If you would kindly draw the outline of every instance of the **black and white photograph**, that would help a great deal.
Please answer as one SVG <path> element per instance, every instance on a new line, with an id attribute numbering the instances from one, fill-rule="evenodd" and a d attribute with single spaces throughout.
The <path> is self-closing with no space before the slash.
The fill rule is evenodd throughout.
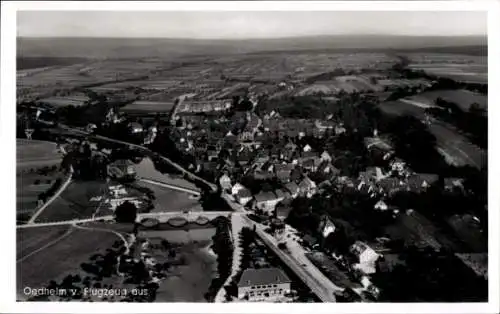
<path id="1" fill-rule="evenodd" d="M 235 3 L 141 2 L 60 2 L 3 4 L 2 9 L 9 9 L 13 27 L 1 31 L 11 37 L 12 56 L 7 63 L 2 38 L 2 145 L 13 157 L 6 161 L 2 195 L 9 194 L 1 227 L 13 232 L 4 238 L 13 254 L 5 255 L 5 288 L 9 312 L 20 308 L 57 313 L 60 305 L 73 312 L 99 308 L 147 311 L 157 303 L 156 310 L 185 311 L 179 304 L 206 304 L 190 312 L 232 308 L 237 312 L 297 311 L 293 306 L 313 306 L 321 311 L 384 311 L 383 305 L 406 303 L 405 309 L 427 303 L 431 312 L 491 311 L 498 303 L 498 202 L 490 204 L 495 161 L 487 152 L 496 135 L 488 132 L 490 108 L 488 104 L 488 81 L 495 70 L 492 49 L 491 9 L 498 10 L 498 3 L 445 1 L 442 7 L 408 5 L 409 10 L 397 2 L 375 1 L 371 10 L 366 2 L 301 4 L 297 2 L 243 2 L 240 9 Z M 5 120 L 9 120 L 10 133 L 3 132 Z M 450 304 L 451 310 L 431 304 Z"/>

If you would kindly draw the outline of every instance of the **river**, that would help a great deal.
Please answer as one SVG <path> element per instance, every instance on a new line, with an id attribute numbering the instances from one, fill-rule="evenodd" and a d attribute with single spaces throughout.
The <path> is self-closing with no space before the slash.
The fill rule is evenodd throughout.
<path id="1" fill-rule="evenodd" d="M 194 184 L 186 180 L 181 176 L 163 173 L 156 169 L 154 162 L 148 157 L 144 157 L 138 164 L 134 165 L 135 171 L 136 169 L 137 176 L 147 179 L 159 182 L 166 183 L 190 189 L 198 189 Z"/>

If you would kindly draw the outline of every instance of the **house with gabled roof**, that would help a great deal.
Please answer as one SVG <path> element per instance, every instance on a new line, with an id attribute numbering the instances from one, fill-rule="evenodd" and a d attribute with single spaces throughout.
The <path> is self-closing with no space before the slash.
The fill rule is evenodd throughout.
<path id="1" fill-rule="evenodd" d="M 408 190 L 411 191 L 419 193 L 424 191 L 428 188 L 433 184 L 438 181 L 439 177 L 437 174 L 416 174 L 414 175 L 410 175 L 407 179 Z"/>
<path id="2" fill-rule="evenodd" d="M 278 197 L 275 193 L 271 192 L 260 192 L 254 196 L 254 203 L 253 205 L 254 209 L 258 209 L 270 214 L 274 211 L 276 204 L 278 204 L 283 198 Z"/>
<path id="3" fill-rule="evenodd" d="M 315 182 L 308 177 L 306 176 L 299 184 L 299 188 L 300 194 L 301 194 L 308 197 L 312 197 L 317 191 L 317 186 Z"/>
<path id="4" fill-rule="evenodd" d="M 381 193 L 384 193 L 390 195 L 405 189 L 405 182 L 402 180 L 398 178 L 392 177 L 388 177 L 382 179 L 376 183 L 376 185 Z"/>
<path id="5" fill-rule="evenodd" d="M 464 184 L 464 179 L 460 178 L 445 178 L 444 181 L 444 187 L 445 191 L 451 192 L 455 190 L 462 191 L 464 190 L 464 187 L 463 182 Z"/>
<path id="6" fill-rule="evenodd" d="M 274 167 L 274 171 L 278 180 L 280 180 L 280 182 L 285 183 L 290 182 L 291 178 L 291 174 L 296 165 L 291 164 L 275 164 Z"/>
<path id="7" fill-rule="evenodd" d="M 331 162 L 333 158 L 332 157 L 326 150 L 324 151 L 323 152 L 320 157 L 322 161 L 324 161 Z"/>
<path id="8" fill-rule="evenodd" d="M 298 185 L 294 182 L 290 182 L 286 184 L 285 184 L 284 188 L 289 192 L 292 198 L 296 198 L 299 194 L 300 193 L 300 189 Z"/>

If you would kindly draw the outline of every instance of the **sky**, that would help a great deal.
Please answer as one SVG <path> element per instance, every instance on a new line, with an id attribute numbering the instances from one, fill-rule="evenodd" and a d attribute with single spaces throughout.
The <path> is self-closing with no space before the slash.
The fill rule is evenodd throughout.
<path id="1" fill-rule="evenodd" d="M 487 35 L 487 13 L 467 11 L 456 12 L 446 11 L 333 11 L 300 12 L 296 11 L 269 11 L 253 12 L 249 11 L 231 12 L 224 11 L 184 12 L 165 11 L 161 12 L 99 11 L 17 11 L 17 36 L 26 37 L 152 37 L 175 38 L 220 39 L 270 38 L 323 35 L 359 34 L 443 36 Z"/>

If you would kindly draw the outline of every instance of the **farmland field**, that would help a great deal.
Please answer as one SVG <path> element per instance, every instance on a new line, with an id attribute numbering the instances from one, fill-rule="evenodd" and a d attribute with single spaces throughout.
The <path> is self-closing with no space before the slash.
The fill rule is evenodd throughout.
<path id="1" fill-rule="evenodd" d="M 411 53 L 407 55 L 411 59 L 410 68 L 418 70 L 424 70 L 426 73 L 440 77 L 444 77 L 464 82 L 487 84 L 488 79 L 487 56 L 476 56 L 442 53 Z"/>
<path id="2" fill-rule="evenodd" d="M 400 100 L 396 100 L 394 101 L 389 101 L 383 102 L 379 104 L 380 109 L 384 112 L 391 115 L 406 115 L 404 114 L 412 115 L 422 120 L 425 116 L 425 109 L 420 106 L 416 106 L 407 102 Z"/>
<path id="3" fill-rule="evenodd" d="M 69 57 L 71 58 L 49 57 L 21 57 L 23 56 L 17 58 L 17 62 L 16 65 L 18 70 L 24 70 L 42 68 L 52 66 L 61 66 L 84 62 L 87 60 L 83 58 L 77 58 Z"/>
<path id="4" fill-rule="evenodd" d="M 407 99 L 420 103 L 427 105 L 432 105 L 438 97 L 443 99 L 443 100 L 456 103 L 462 110 L 467 111 L 472 103 L 477 103 L 482 108 L 487 109 L 487 96 L 475 93 L 465 90 L 439 90 L 437 91 L 429 91 L 424 93 L 409 97 Z"/>
<path id="5" fill-rule="evenodd" d="M 16 150 L 17 164 L 16 164 L 18 171 L 22 171 L 28 168 L 36 168 L 46 166 L 58 165 L 62 161 L 62 156 L 55 143 L 42 141 L 18 139 L 16 142 Z"/>
<path id="6" fill-rule="evenodd" d="M 174 106 L 174 102 L 145 101 L 136 101 L 123 107 L 120 110 L 126 113 L 150 113 L 155 114 L 159 112 L 170 112 Z"/>
<path id="7" fill-rule="evenodd" d="M 461 243 L 456 240 L 445 235 L 437 226 L 417 212 L 413 212 L 410 214 L 403 214 L 398 217 L 395 223 L 385 227 L 385 232 L 393 239 L 404 239 L 408 245 L 423 246 L 427 246 L 429 245 L 434 247 L 443 248 L 457 252 L 461 251 Z"/>
<path id="8" fill-rule="evenodd" d="M 91 182 L 72 182 L 68 187 L 59 197 L 55 199 L 53 203 L 47 207 L 37 219 L 36 222 L 43 222 L 62 221 L 66 220 L 91 218 L 93 214 L 99 206 L 100 202 L 91 200 L 94 197 L 103 195 L 106 184 L 105 182 L 89 181 Z M 101 211 L 99 212 L 102 214 L 106 214 Z"/>
<path id="9" fill-rule="evenodd" d="M 438 150 L 445 158 L 450 163 L 458 166 L 465 165 L 470 165 L 477 168 L 480 168 L 486 165 L 486 152 L 477 146 L 473 144 L 450 125 L 434 120 L 431 124 L 427 126 L 430 132 L 435 136 Z M 401 100 L 383 102 L 378 106 L 385 112 L 392 115 L 402 115 L 407 114 L 412 115 L 419 119 L 425 119 L 425 109 L 420 106 L 414 105 Z"/>
<path id="10" fill-rule="evenodd" d="M 36 250 L 46 245 L 60 237 L 71 227 L 67 226 L 63 226 L 59 226 L 39 227 L 33 228 L 17 229 L 17 237 L 16 258 L 18 260 L 30 254 Z"/>
<path id="11" fill-rule="evenodd" d="M 74 106 L 76 107 L 85 105 L 89 101 L 88 97 L 73 96 L 70 96 L 66 97 L 55 97 L 45 98 L 38 101 L 40 103 L 48 104 L 49 105 L 55 108 L 63 107 L 68 106 Z"/>
<path id="12" fill-rule="evenodd" d="M 22 140 L 18 139 L 16 145 L 17 153 L 16 176 L 16 212 L 21 215 L 17 219 L 24 220 L 28 219 L 32 212 L 36 209 L 39 195 L 44 192 L 50 189 L 58 178 L 64 179 L 64 175 L 59 169 L 59 165 L 62 159 L 62 155 L 58 151 L 55 143 L 39 141 Z"/>
<path id="13" fill-rule="evenodd" d="M 465 137 L 450 129 L 450 127 L 440 123 L 433 123 L 428 126 L 432 134 L 436 137 L 437 141 L 438 147 L 442 149 L 446 155 L 448 155 L 453 159 L 455 164 L 460 165 L 470 165 L 477 168 L 483 168 L 486 164 L 487 151 L 486 152 L 475 145 L 470 143 Z"/>
<path id="14" fill-rule="evenodd" d="M 50 280 L 60 281 L 63 277 L 69 273 L 73 274 L 80 272 L 80 264 L 87 261 L 91 255 L 105 250 L 111 247 L 114 242 L 119 239 L 116 235 L 106 232 L 91 231 L 76 229 L 71 229 L 67 235 L 63 229 L 57 229 L 57 231 L 52 231 L 47 228 L 41 227 L 36 228 L 18 229 L 17 234 L 19 240 L 18 244 L 17 269 L 17 287 L 18 299 L 24 299 L 25 297 L 22 293 L 22 289 L 27 286 L 34 288 L 41 288 L 46 286 Z M 40 242 L 39 238 L 46 237 L 47 232 L 51 234 L 46 241 Z M 51 242 L 55 243 L 44 248 L 45 245 Z"/>
<path id="15" fill-rule="evenodd" d="M 16 184 L 17 206 L 17 213 L 21 213 L 26 214 L 32 211 L 36 208 L 38 200 L 38 196 L 51 188 L 57 178 L 63 178 L 63 174 L 57 171 L 54 171 L 46 175 L 34 173 L 18 175 Z"/>

